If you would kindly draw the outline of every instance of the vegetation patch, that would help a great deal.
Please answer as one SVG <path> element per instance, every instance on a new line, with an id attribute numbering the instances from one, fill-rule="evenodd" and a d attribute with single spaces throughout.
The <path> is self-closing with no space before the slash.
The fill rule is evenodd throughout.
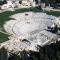
<path id="1" fill-rule="evenodd" d="M 10 35 L 4 34 L 0 32 L 0 43 L 4 42 L 8 40 L 9 40 L 8 37 Z"/>
<path id="2" fill-rule="evenodd" d="M 49 15 L 51 15 L 59 17 L 60 16 L 60 12 L 58 11 L 43 11 Z"/>

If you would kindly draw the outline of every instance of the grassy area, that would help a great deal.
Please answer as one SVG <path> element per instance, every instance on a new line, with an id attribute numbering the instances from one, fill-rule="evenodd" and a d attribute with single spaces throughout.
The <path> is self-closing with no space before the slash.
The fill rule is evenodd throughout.
<path id="1" fill-rule="evenodd" d="M 5 22 L 10 20 L 11 18 L 8 17 L 17 13 L 28 12 L 28 11 L 39 12 L 44 12 L 36 8 L 30 7 L 32 8 L 28 8 L 18 9 L 13 12 L 9 11 L 4 12 L 0 13 L 0 29 L 1 27 L 4 32 L 4 30 L 3 26 Z M 0 43 L 8 40 L 7 36 L 8 37 L 9 36 L 1 33 L 0 34 Z M 45 11 L 44 13 L 46 13 L 50 15 L 56 16 L 60 16 L 60 12 L 54 12 L 50 11 L 50 12 Z"/>
<path id="2" fill-rule="evenodd" d="M 56 11 L 43 11 L 49 15 L 51 15 L 59 17 L 60 16 L 60 12 Z"/>
<path id="3" fill-rule="evenodd" d="M 8 37 L 9 36 L 0 32 L 0 43 L 4 42 L 8 40 L 9 40 Z"/>

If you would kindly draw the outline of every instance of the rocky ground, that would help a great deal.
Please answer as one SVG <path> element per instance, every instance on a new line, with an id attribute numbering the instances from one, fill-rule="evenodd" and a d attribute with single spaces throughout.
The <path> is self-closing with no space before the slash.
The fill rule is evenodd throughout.
<path id="1" fill-rule="evenodd" d="M 47 13 L 43 13 L 39 12 L 41 13 L 26 12 L 24 13 L 19 13 L 11 16 L 9 17 L 13 19 L 9 21 L 7 21 L 4 25 L 4 27 L 5 31 L 9 33 L 10 34 L 12 35 L 9 37 L 10 40 L 1 44 L 1 48 L 3 46 L 9 50 L 9 51 L 16 52 L 17 51 L 28 50 L 26 51 L 30 50 L 34 51 L 38 51 L 37 47 L 36 49 L 37 45 L 43 46 L 47 44 L 49 44 L 56 41 L 57 39 L 58 41 L 57 36 L 57 35 L 53 33 L 52 33 L 49 31 L 47 31 L 47 27 L 53 25 L 56 20 L 57 17 L 50 15 L 45 14 Z"/>

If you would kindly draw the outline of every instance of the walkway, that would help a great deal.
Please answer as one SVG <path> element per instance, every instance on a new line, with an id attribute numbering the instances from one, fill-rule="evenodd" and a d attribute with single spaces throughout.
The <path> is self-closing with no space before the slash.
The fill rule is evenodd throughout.
<path id="1" fill-rule="evenodd" d="M 60 9 L 54 9 L 51 7 L 45 7 L 47 8 L 42 8 L 43 10 L 44 12 L 44 10 L 49 11 L 56 11 L 60 12 Z"/>
<path id="2" fill-rule="evenodd" d="M 0 30 L 0 32 L 4 34 L 10 35 L 12 35 L 8 33 Z"/>

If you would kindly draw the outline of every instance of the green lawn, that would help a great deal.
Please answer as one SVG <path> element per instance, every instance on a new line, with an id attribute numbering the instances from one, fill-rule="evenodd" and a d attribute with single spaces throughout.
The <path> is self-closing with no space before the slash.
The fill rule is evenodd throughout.
<path id="1" fill-rule="evenodd" d="M 48 13 L 46 14 L 51 15 L 59 17 L 60 16 L 60 12 L 56 11 L 45 11 L 45 13 Z"/>
<path id="2" fill-rule="evenodd" d="M 17 13 L 28 12 L 28 11 L 39 12 L 44 12 L 36 8 L 30 7 L 32 8 L 28 8 L 18 9 L 13 12 L 9 11 L 4 12 L 0 13 L 0 27 L 1 27 L 3 31 L 5 31 L 3 27 L 4 23 L 9 20 L 12 19 L 8 17 Z M 0 43 L 8 40 L 8 36 L 10 35 L 7 35 L 0 33 Z M 60 16 L 60 12 L 49 12 L 45 11 L 44 13 L 48 13 L 47 14 L 56 16 Z"/>
<path id="3" fill-rule="evenodd" d="M 4 42 L 8 40 L 9 40 L 8 37 L 9 36 L 0 32 L 0 43 Z"/>

